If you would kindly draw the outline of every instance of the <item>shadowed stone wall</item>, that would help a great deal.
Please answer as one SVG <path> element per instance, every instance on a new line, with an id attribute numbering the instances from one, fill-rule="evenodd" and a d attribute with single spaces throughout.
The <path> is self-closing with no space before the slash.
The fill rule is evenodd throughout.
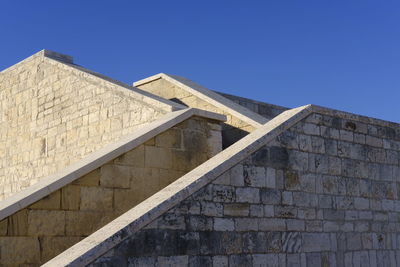
<path id="1" fill-rule="evenodd" d="M 101 227 L 174 181 L 186 173 L 221 151 L 221 126 L 215 121 L 196 117 L 192 117 L 110 162 L 51 194 L 47 197 L 12 215 L 0 222 L 0 266 L 37 266 L 44 263 Z"/>
<path id="2" fill-rule="evenodd" d="M 237 141 L 246 135 L 254 130 L 254 127 L 224 111 L 219 108 L 184 90 L 170 82 L 162 78 L 147 83 L 136 86 L 141 89 L 170 100 L 183 104 L 187 106 L 201 109 L 213 112 L 222 114 L 227 116 L 227 120 L 222 129 L 223 141 L 223 147 L 225 148 Z"/>
<path id="3" fill-rule="evenodd" d="M 399 195 L 400 189 L 400 127 L 387 127 L 318 114 L 313 114 L 276 138 L 274 142 L 267 145 L 170 210 L 143 229 L 131 236 L 96 260 L 90 266 L 289 266 L 350 266 L 400 266 L 400 206 Z"/>
<path id="4" fill-rule="evenodd" d="M 118 139 L 123 135 L 133 132 L 138 125 L 154 120 L 167 112 L 157 107 L 153 107 L 131 96 L 128 89 L 125 93 L 116 85 L 101 80 L 81 71 L 72 71 L 70 67 L 62 63 L 49 59 L 39 53 L 0 73 L 0 200 L 35 183 L 41 178 L 54 173 L 94 151 Z"/>

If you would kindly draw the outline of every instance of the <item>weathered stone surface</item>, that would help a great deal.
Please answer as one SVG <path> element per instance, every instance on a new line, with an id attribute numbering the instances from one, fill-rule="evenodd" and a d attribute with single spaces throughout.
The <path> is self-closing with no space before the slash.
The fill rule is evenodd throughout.
<path id="1" fill-rule="evenodd" d="M 81 191 L 80 210 L 86 210 L 111 211 L 113 208 L 113 200 L 114 190 L 110 189 L 98 187 L 81 187 Z"/>
<path id="2" fill-rule="evenodd" d="M 28 213 L 28 233 L 26 233 L 30 236 L 44 236 L 42 235 L 51 236 L 61 236 L 65 234 L 65 211 L 47 210 L 30 210 Z"/>
<path id="3" fill-rule="evenodd" d="M 61 201 L 61 192 L 62 191 L 58 190 L 57 191 L 51 194 L 35 203 L 30 206 L 31 209 L 38 209 L 55 210 L 60 209 Z"/>
<path id="4" fill-rule="evenodd" d="M 108 165 L 108 164 L 101 167 L 100 184 L 102 187 L 119 188 L 130 188 L 130 182 L 132 174 L 132 168 L 129 166 L 113 165 Z"/>
<path id="5" fill-rule="evenodd" d="M 1 255 L 1 260 L 3 264 L 13 266 L 28 264 L 38 264 L 40 261 L 40 248 L 39 239 L 36 237 L 0 237 Z"/>
<path id="6" fill-rule="evenodd" d="M 41 237 L 40 239 L 41 253 L 41 262 L 45 262 L 56 256 L 65 250 L 78 242 L 83 238 L 79 237 L 66 237 L 62 236 L 64 237 Z"/>
<path id="7" fill-rule="evenodd" d="M 65 210 L 78 210 L 80 206 L 80 200 L 81 196 L 80 187 L 76 185 L 69 185 L 61 189 L 61 208 Z"/>

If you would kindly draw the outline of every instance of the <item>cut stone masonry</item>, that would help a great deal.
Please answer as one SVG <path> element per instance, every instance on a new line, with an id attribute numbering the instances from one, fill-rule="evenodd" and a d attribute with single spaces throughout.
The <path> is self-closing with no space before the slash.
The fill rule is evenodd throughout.
<path id="1" fill-rule="evenodd" d="M 0 194 L 4 199 L 0 204 L 0 265 L 5 266 L 93 266 L 347 266 L 398 266 L 400 262 L 400 129 L 399 124 L 311 105 L 291 109 L 212 91 L 182 77 L 162 73 L 134 83 L 135 88 L 76 65 L 70 56 L 44 50 L 0 73 L 0 128 L 0 177 Z"/>

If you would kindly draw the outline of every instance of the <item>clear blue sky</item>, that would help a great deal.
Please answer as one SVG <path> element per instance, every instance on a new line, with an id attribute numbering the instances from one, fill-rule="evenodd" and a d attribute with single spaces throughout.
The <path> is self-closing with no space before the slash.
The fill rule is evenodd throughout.
<path id="1" fill-rule="evenodd" d="M 0 69 L 4 69 L 44 48 L 71 55 L 77 64 L 130 84 L 135 81 L 160 72 L 184 76 L 212 89 L 289 107 L 294 107 L 311 103 L 392 121 L 400 122 L 400 1 L 347 1 L 233 1 L 160 1 L 65 1 L 2 0 L 0 4 Z"/>

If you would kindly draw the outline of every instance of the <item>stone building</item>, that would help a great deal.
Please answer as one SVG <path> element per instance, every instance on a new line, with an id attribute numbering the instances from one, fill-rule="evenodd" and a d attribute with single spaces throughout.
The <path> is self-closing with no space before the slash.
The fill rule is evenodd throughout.
<path id="1" fill-rule="evenodd" d="M 352 266 L 400 266 L 400 128 L 398 124 L 312 105 L 290 109 L 212 91 L 182 77 L 160 74 L 139 81 L 130 86 L 86 69 L 74 63 L 72 57 L 44 50 L 0 73 L 0 266 L 162 266 Z"/>

